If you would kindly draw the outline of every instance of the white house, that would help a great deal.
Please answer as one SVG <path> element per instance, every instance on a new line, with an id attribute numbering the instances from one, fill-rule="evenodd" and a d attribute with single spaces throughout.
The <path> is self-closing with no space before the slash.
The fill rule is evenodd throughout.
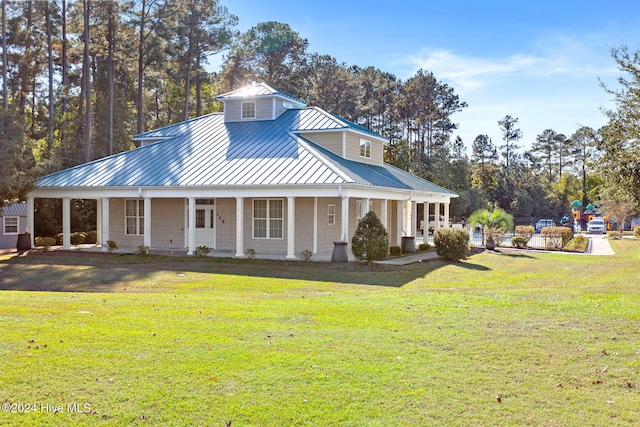
<path id="1" fill-rule="evenodd" d="M 334 241 L 350 241 L 359 219 L 369 210 L 374 210 L 387 227 L 391 244 L 400 244 L 402 236 L 416 236 L 417 203 L 425 203 L 425 217 L 437 212 L 436 219 L 443 215 L 447 225 L 450 199 L 458 196 L 453 192 L 383 162 L 383 152 L 387 139 L 369 130 L 315 107 L 307 107 L 303 101 L 261 83 L 218 96 L 224 104 L 224 112 L 212 114 L 135 136 L 139 148 L 84 164 L 43 177 L 28 196 L 29 229 L 33 230 L 34 198 L 60 198 L 63 202 L 63 248 L 70 248 L 70 199 L 96 199 L 98 206 L 98 243 L 114 240 L 120 248 L 144 245 L 154 249 L 184 249 L 191 255 L 199 245 L 243 257 L 249 247 L 259 253 L 281 254 L 291 259 L 305 249 L 315 253 L 332 252 Z"/>

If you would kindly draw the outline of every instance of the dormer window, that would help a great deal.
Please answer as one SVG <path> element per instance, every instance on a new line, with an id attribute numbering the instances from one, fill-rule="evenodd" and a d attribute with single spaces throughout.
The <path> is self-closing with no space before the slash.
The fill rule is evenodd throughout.
<path id="1" fill-rule="evenodd" d="M 255 101 L 251 101 L 253 102 L 242 102 L 241 105 L 241 118 L 244 119 L 255 119 L 256 117 L 256 105 Z"/>
<path id="2" fill-rule="evenodd" d="M 360 139 L 360 156 L 363 157 L 367 158 L 371 158 L 371 144 L 370 140 Z"/>

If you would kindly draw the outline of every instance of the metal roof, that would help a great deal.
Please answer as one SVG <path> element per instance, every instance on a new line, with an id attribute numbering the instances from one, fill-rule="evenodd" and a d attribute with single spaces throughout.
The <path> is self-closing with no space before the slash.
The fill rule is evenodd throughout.
<path id="1" fill-rule="evenodd" d="M 0 209 L 0 216 L 12 216 L 27 217 L 27 203 L 16 203 L 12 204 L 6 205 Z"/>
<path id="2" fill-rule="evenodd" d="M 450 191 L 389 165 L 376 166 L 345 159 L 292 132 L 301 131 L 343 129 L 352 126 L 317 108 L 289 109 L 274 120 L 225 123 L 222 114 L 212 114 L 143 134 L 149 137 L 164 139 L 159 142 L 84 164 L 43 177 L 36 183 L 36 187 L 49 187 L 208 186 L 263 186 L 309 184 L 350 184 L 397 189 L 433 192 L 456 196 Z"/>
<path id="3" fill-rule="evenodd" d="M 216 99 L 224 102 L 226 100 L 247 98 L 264 97 L 276 95 L 287 99 L 296 103 L 298 107 L 307 106 L 306 102 L 294 96 L 274 88 L 265 83 L 256 83 L 256 84 L 248 86 L 217 96 Z"/>

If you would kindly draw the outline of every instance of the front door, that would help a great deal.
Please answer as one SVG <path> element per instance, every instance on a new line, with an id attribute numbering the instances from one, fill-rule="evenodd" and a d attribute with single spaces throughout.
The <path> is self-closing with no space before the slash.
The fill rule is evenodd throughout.
<path id="1" fill-rule="evenodd" d="M 205 246 L 211 249 L 216 249 L 216 235 L 215 231 L 216 215 L 215 203 L 214 199 L 199 199 L 196 201 L 195 242 L 195 247 Z"/>

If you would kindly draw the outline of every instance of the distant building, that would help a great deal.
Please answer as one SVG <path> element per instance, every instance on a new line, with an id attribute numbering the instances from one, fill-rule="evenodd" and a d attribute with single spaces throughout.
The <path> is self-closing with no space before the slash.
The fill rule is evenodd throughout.
<path id="1" fill-rule="evenodd" d="M 16 248 L 17 240 L 19 234 L 25 233 L 27 226 L 27 203 L 17 203 L 15 204 L 7 205 L 0 209 L 0 223 L 2 227 L 2 233 L 0 233 L 0 249 Z"/>

